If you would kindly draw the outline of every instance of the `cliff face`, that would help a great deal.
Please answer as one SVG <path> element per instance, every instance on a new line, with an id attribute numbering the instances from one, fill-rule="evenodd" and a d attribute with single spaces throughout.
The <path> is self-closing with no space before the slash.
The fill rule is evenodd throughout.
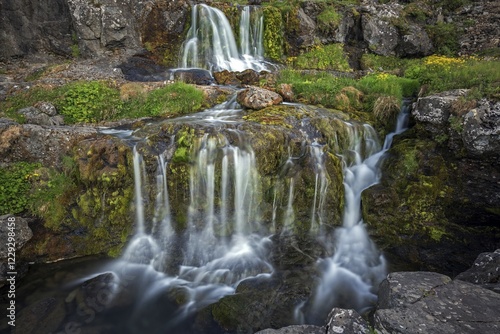
<path id="1" fill-rule="evenodd" d="M 342 43 L 348 47 L 350 53 L 367 52 L 383 55 L 408 56 L 422 56 L 437 52 L 450 51 L 466 54 L 481 52 L 496 53 L 500 45 L 500 27 L 496 23 L 500 14 L 500 5 L 495 1 L 482 0 L 466 2 L 459 6 L 449 0 L 431 4 L 423 0 L 398 2 L 394 1 L 384 4 L 371 0 L 365 0 L 356 5 L 333 6 L 322 2 L 303 2 L 281 11 L 282 22 L 280 31 L 276 31 L 287 56 L 292 56 L 316 44 Z M 0 45 L 6 46 L 0 50 L 0 60 L 44 52 L 66 56 L 98 57 L 118 53 L 131 54 L 145 48 L 167 65 L 175 65 L 178 52 L 188 26 L 192 5 L 185 1 L 172 2 L 161 0 L 142 2 L 123 0 L 40 0 L 35 3 L 27 0 L 1 0 L 0 5 Z M 234 5 L 207 1 L 210 5 L 221 7 L 229 16 Z"/>

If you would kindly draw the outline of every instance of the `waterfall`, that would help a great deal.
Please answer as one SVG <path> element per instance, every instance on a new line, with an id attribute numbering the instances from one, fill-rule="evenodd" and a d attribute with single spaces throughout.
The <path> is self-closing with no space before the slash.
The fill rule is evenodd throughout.
<path id="1" fill-rule="evenodd" d="M 404 105 L 398 119 L 395 131 L 387 135 L 383 147 L 379 143 L 376 132 L 371 126 L 346 123 L 349 136 L 349 148 L 341 155 L 343 162 L 345 198 L 345 203 L 342 226 L 335 231 L 335 250 L 332 257 L 319 261 L 319 266 L 322 273 L 321 281 L 312 297 L 310 308 L 307 314 L 307 321 L 313 323 L 323 323 L 332 307 L 352 308 L 362 313 L 375 305 L 377 299 L 376 289 L 387 273 L 386 262 L 383 256 L 371 240 L 361 216 L 361 197 L 362 191 L 379 182 L 380 176 L 380 162 L 384 154 L 390 147 L 393 137 L 406 129 L 408 117 L 408 110 Z"/>
<path id="2" fill-rule="evenodd" d="M 243 71 L 247 69 L 252 69 L 257 71 L 266 70 L 266 66 L 262 60 L 263 50 L 263 17 L 262 10 L 247 6 L 243 7 L 240 23 L 240 51 L 231 26 L 223 11 L 204 4 L 198 4 L 192 7 L 192 21 L 182 51 L 179 67 L 184 68 L 202 68 L 213 71 L 227 70 L 232 71 Z"/>

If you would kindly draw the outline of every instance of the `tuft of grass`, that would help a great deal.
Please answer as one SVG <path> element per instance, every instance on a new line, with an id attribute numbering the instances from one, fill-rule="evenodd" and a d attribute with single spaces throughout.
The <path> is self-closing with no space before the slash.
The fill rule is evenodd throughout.
<path id="1" fill-rule="evenodd" d="M 400 101 L 394 96 L 388 96 L 384 95 L 377 98 L 374 103 L 373 112 L 376 119 L 380 124 L 390 124 L 392 128 L 392 125 L 396 120 L 401 109 L 400 105 Z"/>

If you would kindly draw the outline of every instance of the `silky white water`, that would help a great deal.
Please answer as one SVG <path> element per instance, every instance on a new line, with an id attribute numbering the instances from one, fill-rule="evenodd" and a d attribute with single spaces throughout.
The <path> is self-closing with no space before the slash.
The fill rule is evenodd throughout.
<path id="1" fill-rule="evenodd" d="M 218 9 L 204 4 L 198 4 L 192 7 L 192 21 L 182 51 L 179 67 L 184 68 L 201 68 L 213 71 L 227 70 L 232 71 L 243 71 L 247 69 L 252 69 L 256 71 L 267 70 L 267 66 L 263 59 L 263 14 L 260 8 L 252 6 L 243 6 L 239 27 L 240 37 L 240 44 L 238 45 L 230 23 L 224 13 Z"/>
<path id="2" fill-rule="evenodd" d="M 370 126 L 351 123 L 346 123 L 348 132 L 349 148 L 342 155 L 344 175 L 345 203 L 342 226 L 335 231 L 334 253 L 332 257 L 320 260 L 318 264 L 321 271 L 321 280 L 310 302 L 311 306 L 306 315 L 306 321 L 314 323 L 322 323 L 333 307 L 352 308 L 362 313 L 375 305 L 377 299 L 376 292 L 378 286 L 387 274 L 386 261 L 369 236 L 361 215 L 361 195 L 364 190 L 380 181 L 380 163 L 384 154 L 391 146 L 393 137 L 406 129 L 408 118 L 408 111 L 405 106 L 399 114 L 395 131 L 387 135 L 383 146 L 380 145 L 376 131 Z"/>

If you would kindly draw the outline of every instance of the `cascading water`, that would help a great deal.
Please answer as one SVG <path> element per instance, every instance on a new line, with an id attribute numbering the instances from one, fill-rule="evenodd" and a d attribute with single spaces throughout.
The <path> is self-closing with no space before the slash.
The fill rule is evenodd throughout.
<path id="1" fill-rule="evenodd" d="M 192 20 L 182 52 L 179 67 L 184 68 L 201 68 L 213 71 L 227 70 L 232 71 L 240 71 L 251 69 L 258 71 L 267 70 L 266 65 L 262 58 L 263 54 L 263 15 L 261 9 L 250 5 L 243 7 L 240 23 L 240 49 L 237 43 L 230 23 L 222 11 L 204 4 L 199 4 L 192 7 Z"/>
<path id="2" fill-rule="evenodd" d="M 306 313 L 306 322 L 322 324 L 333 307 L 352 308 L 361 313 L 373 307 L 377 299 L 376 292 L 377 287 L 387 274 L 386 261 L 369 237 L 364 223 L 361 216 L 361 195 L 362 191 L 379 182 L 380 174 L 380 162 L 384 154 L 391 146 L 393 137 L 406 129 L 408 118 L 408 106 L 404 105 L 399 115 L 395 131 L 387 135 L 383 147 L 380 146 L 375 130 L 369 125 L 363 125 L 346 123 L 349 135 L 349 149 L 342 155 L 344 175 L 345 205 L 342 226 L 335 231 L 335 251 L 332 257 L 319 261 L 319 266 L 322 273 L 320 282 L 310 302 L 310 308 Z M 303 313 L 299 312 L 298 321 L 304 319 Z M 303 308 L 302 304 L 297 308 Z"/>

